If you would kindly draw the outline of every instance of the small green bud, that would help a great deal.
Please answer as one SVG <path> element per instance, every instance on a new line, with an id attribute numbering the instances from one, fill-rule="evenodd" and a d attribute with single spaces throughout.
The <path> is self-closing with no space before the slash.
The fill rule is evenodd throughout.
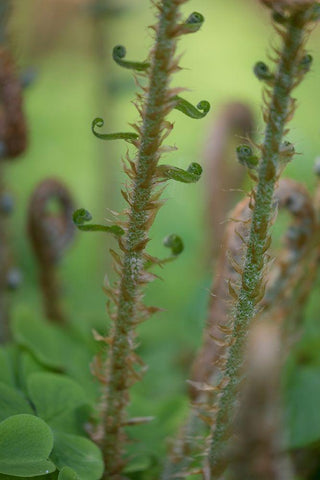
<path id="1" fill-rule="evenodd" d="M 269 80 L 273 79 L 274 75 L 270 72 L 269 68 L 264 62 L 260 61 L 255 64 L 254 69 L 253 68 L 254 73 L 259 80 Z"/>
<path id="2" fill-rule="evenodd" d="M 90 212 L 83 208 L 79 208 L 81 209 L 77 209 L 73 214 L 73 221 L 76 226 L 83 225 L 83 224 L 92 220 L 92 216 L 90 213 Z"/>
<path id="3" fill-rule="evenodd" d="M 196 177 L 200 178 L 203 170 L 200 164 L 196 163 L 197 162 L 193 162 L 188 166 L 187 171 L 188 173 L 195 176 Z"/>
<path id="4" fill-rule="evenodd" d="M 258 158 L 257 156 L 253 154 L 252 148 L 248 145 L 242 144 L 244 145 L 239 145 L 236 149 L 236 154 L 239 162 L 243 165 L 250 169 L 255 169 L 258 164 Z"/>
<path id="5" fill-rule="evenodd" d="M 163 242 L 164 246 L 170 248 L 172 253 L 172 255 L 176 256 L 180 254 L 181 254 L 184 249 L 184 246 L 182 240 L 179 236 L 175 234 L 171 234 L 166 237 L 165 238 Z"/>
<path id="6" fill-rule="evenodd" d="M 188 31 L 188 33 L 193 33 L 198 31 L 201 27 L 204 22 L 205 18 L 204 17 L 201 13 L 197 12 L 193 12 L 193 13 L 189 15 L 189 16 L 185 22 L 184 26 Z"/>
<path id="7" fill-rule="evenodd" d="M 303 72 L 308 72 L 310 69 L 313 61 L 313 57 L 309 54 L 305 54 L 307 55 L 304 55 L 301 61 L 299 66 L 301 70 L 305 71 Z"/>

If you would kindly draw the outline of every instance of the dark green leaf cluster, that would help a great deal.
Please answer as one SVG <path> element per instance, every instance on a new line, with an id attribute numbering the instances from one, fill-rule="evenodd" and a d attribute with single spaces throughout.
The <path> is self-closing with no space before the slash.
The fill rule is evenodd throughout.
<path id="1" fill-rule="evenodd" d="M 97 395 L 96 388 L 90 375 L 89 362 L 94 353 L 93 344 L 87 344 L 74 334 L 69 334 L 60 328 L 35 319 L 30 315 L 23 314 L 15 318 L 13 329 L 15 344 L 2 347 L 0 351 L 0 479 L 9 480 L 24 477 L 35 479 L 82 480 L 99 480 L 103 472 L 103 463 L 100 450 L 86 435 L 85 426 L 92 414 Z"/>

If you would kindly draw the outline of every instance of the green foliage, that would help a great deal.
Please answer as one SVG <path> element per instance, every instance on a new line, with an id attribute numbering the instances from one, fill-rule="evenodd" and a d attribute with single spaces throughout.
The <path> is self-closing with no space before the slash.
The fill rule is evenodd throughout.
<path id="1" fill-rule="evenodd" d="M 35 414 L 30 404 L 23 395 L 23 394 L 15 389 L 4 384 L 0 382 L 0 421 L 4 420 L 9 417 L 13 415 L 22 414 Z"/>
<path id="2" fill-rule="evenodd" d="M 38 372 L 30 375 L 27 380 L 28 392 L 29 397 L 33 405 L 35 405 L 37 415 L 43 419 L 54 428 L 64 428 L 66 418 L 70 417 L 73 411 L 79 407 L 88 404 L 88 398 L 83 389 L 73 380 L 65 376 L 58 374 L 43 372 Z"/>
<path id="3" fill-rule="evenodd" d="M 79 480 L 79 477 L 74 470 L 73 470 L 69 467 L 64 467 L 60 472 L 58 478 L 58 480 Z"/>
<path id="4" fill-rule="evenodd" d="M 0 350 L 0 382 L 2 382 L 8 385 L 14 385 L 14 373 L 7 349 L 3 348 L 1 349 Z"/>
<path id="5" fill-rule="evenodd" d="M 97 391 L 89 367 L 90 362 L 95 352 L 95 342 L 85 341 L 76 332 L 38 320 L 26 310 L 16 315 L 13 325 L 13 332 L 16 344 L 0 348 L 0 426 L 0 479 L 14 479 L 19 477 L 71 480 L 99 480 L 103 471 L 103 463 L 100 450 L 87 438 L 85 427 L 93 413 L 93 404 L 97 398 Z M 12 432 L 12 437 L 7 435 L 8 431 Z"/>
<path id="6" fill-rule="evenodd" d="M 288 445 L 292 449 L 305 447 L 320 440 L 320 419 L 319 415 L 320 393 L 320 381 L 319 383 L 320 370 L 320 366 L 303 366 L 295 368 L 290 374 L 286 382 L 285 396 L 286 416 L 286 421 L 289 431 Z"/>
<path id="7" fill-rule="evenodd" d="M 38 476 L 68 467 L 58 478 L 86 480 L 98 480 L 101 476 L 103 469 L 103 463 L 100 451 L 85 435 L 84 426 L 89 420 L 92 410 L 89 396 L 77 382 L 64 375 L 45 371 L 35 371 L 25 371 L 26 377 L 24 382 L 28 388 L 25 394 L 17 388 L 0 383 L 0 405 L 1 409 L 0 438 L 0 473 L 14 476 Z M 11 437 L 7 435 L 8 431 L 13 432 Z"/>
<path id="8" fill-rule="evenodd" d="M 126 55 L 126 51 L 125 47 L 121 45 L 116 45 L 113 49 L 112 55 L 115 62 L 119 65 L 126 68 L 138 71 L 143 71 L 147 70 L 150 66 L 150 63 L 146 62 L 135 62 L 124 60 L 124 58 Z"/>
<path id="9" fill-rule="evenodd" d="M 124 230 L 118 225 L 107 226 L 96 224 L 85 225 L 85 223 L 91 221 L 92 219 L 91 213 L 83 208 L 80 208 L 73 213 L 73 221 L 79 230 L 86 231 L 95 231 L 93 232 L 99 231 L 113 234 L 116 236 L 120 236 L 124 234 Z"/>
<path id="10" fill-rule="evenodd" d="M 138 138 L 138 134 L 137 134 L 133 132 L 124 132 L 108 134 L 102 134 L 96 131 L 96 127 L 102 128 L 104 125 L 104 121 L 102 118 L 96 117 L 92 122 L 92 133 L 98 138 L 104 140 L 111 140 L 122 139 L 130 143 L 132 143 Z"/>
<path id="11" fill-rule="evenodd" d="M 191 163 L 186 170 L 168 165 L 159 165 L 156 170 L 157 176 L 160 180 L 163 179 L 171 179 L 183 183 L 194 183 L 198 182 L 201 176 L 202 172 L 202 168 L 200 164 L 196 163 Z"/>
<path id="12" fill-rule="evenodd" d="M 103 464 L 101 452 L 97 446 L 87 439 L 83 437 L 67 434 L 60 432 L 55 432 L 54 434 L 55 442 L 51 457 L 56 466 L 60 469 L 66 466 L 70 467 L 79 476 L 80 480 L 96 480 L 100 479 L 103 472 Z"/>
<path id="13" fill-rule="evenodd" d="M 193 119 L 202 119 L 207 115 L 210 110 L 210 103 L 205 100 L 200 101 L 196 106 L 196 107 L 186 100 L 177 95 L 173 97 L 174 104 L 174 108 L 185 114 L 187 116 Z"/>
<path id="14" fill-rule="evenodd" d="M 49 462 L 53 462 L 60 469 L 46 475 L 40 474 L 33 478 L 49 480 L 91 480 L 100 478 L 103 470 L 100 451 L 84 435 L 84 424 L 89 420 L 93 403 L 97 403 L 98 393 L 97 383 L 90 377 L 89 365 L 96 350 L 90 343 L 86 344 L 73 332 L 59 329 L 28 315 L 15 320 L 13 333 L 17 347 L 0 349 L 0 412 L 4 420 L 22 414 L 41 418 L 54 432 L 54 447 L 50 454 Z M 185 183 L 194 183 L 198 181 L 202 172 L 201 166 L 193 162 L 186 170 L 168 165 L 161 165 L 156 168 L 156 183 L 170 179 Z M 124 470 L 124 475 L 133 480 L 147 480 L 158 477 L 152 457 L 147 455 L 133 459 Z M 107 226 L 86 224 L 93 219 L 87 210 L 81 209 L 74 213 L 74 222 L 79 229 L 85 231 L 104 231 L 119 237 L 126 232 L 119 225 Z M 210 107 L 207 101 L 200 102 L 196 107 L 180 97 L 174 96 L 170 98 L 174 108 L 197 120 L 208 113 Z M 299 390 L 307 387 L 303 380 L 297 386 L 293 385 L 289 387 L 288 411 L 289 425 L 297 410 L 305 403 L 308 409 L 307 399 L 299 399 Z M 111 134 L 100 134 L 96 129 L 103 126 L 103 120 L 97 117 L 92 124 L 92 130 L 95 136 L 101 139 L 122 139 L 134 144 L 140 136 L 135 133 L 128 132 Z M 130 62 L 124 59 L 126 54 L 124 47 L 118 45 L 113 52 L 114 59 L 119 65 L 141 72 L 147 71 L 150 66 L 148 62 Z M 205 17 L 194 11 L 185 21 L 177 26 L 177 33 L 195 33 L 202 25 Z M 317 434 L 318 427 L 314 424 L 309 437 L 303 429 L 301 420 L 294 427 L 291 436 L 296 438 L 298 443 L 290 443 L 293 447 L 308 445 Z M 164 240 L 164 245 L 171 249 L 172 258 L 178 256 L 184 248 L 181 238 L 176 235 L 170 235 Z M 239 161 L 252 169 L 257 168 L 258 160 L 251 150 L 247 156 L 243 150 L 237 154 Z M 259 61 L 260 65 L 256 73 L 261 80 L 273 81 L 274 77 L 266 65 Z M 309 71 L 313 58 L 307 54 L 302 57 L 300 64 L 301 71 Z M 293 153 L 288 142 L 282 142 L 279 155 L 286 159 Z M 18 477 L 3 473 L 0 480 L 10 480 Z M 307 374 L 309 387 L 314 381 L 316 376 Z M 278 13 L 278 22 L 283 23 L 287 20 Z M 307 423 L 311 422 L 313 407 L 310 402 L 310 418 Z M 309 388 L 317 399 L 318 392 Z M 166 261 L 158 261 L 160 265 Z M 146 268 L 149 260 L 145 261 Z M 195 478 L 190 474 L 188 478 Z"/>
<path id="15" fill-rule="evenodd" d="M 74 331 L 67 330 L 59 326 L 51 324 L 45 321 L 41 321 L 28 312 L 24 310 L 14 318 L 12 329 L 14 338 L 18 345 L 29 351 L 38 363 L 32 362 L 32 357 L 23 355 L 18 353 L 17 363 L 22 364 L 24 370 L 28 372 L 41 369 L 41 366 L 56 371 L 64 372 L 79 383 L 93 402 L 97 397 L 98 388 L 97 384 L 91 375 L 90 366 L 93 356 L 97 353 L 97 346 L 90 337 L 85 341 Z"/>
<path id="16" fill-rule="evenodd" d="M 42 420 L 32 415 L 22 414 L 11 416 L 0 423 L 0 473 L 11 475 L 28 477 L 40 475 L 52 472 L 57 468 L 48 458 L 53 448 L 53 433 L 47 424 Z"/>

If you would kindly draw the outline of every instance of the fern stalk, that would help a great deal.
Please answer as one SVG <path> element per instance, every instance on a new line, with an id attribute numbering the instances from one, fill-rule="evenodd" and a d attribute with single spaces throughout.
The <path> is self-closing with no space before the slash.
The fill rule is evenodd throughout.
<path id="1" fill-rule="evenodd" d="M 210 441 L 208 458 L 210 474 L 212 479 L 218 478 L 225 466 L 224 449 L 229 436 L 233 413 L 234 398 L 236 394 L 240 383 L 241 369 L 243 361 L 243 352 L 249 326 L 256 312 L 256 306 L 263 295 L 263 277 L 267 258 L 266 253 L 270 242 L 269 233 L 274 213 L 273 202 L 275 186 L 282 169 L 280 151 L 286 123 L 290 120 L 294 110 L 294 101 L 290 96 L 291 91 L 302 80 L 303 73 L 300 68 L 301 62 L 304 56 L 303 46 L 308 32 L 308 24 L 312 18 L 311 10 L 301 7 L 290 12 L 283 26 L 277 28 L 283 40 L 283 47 L 276 62 L 278 66 L 273 82 L 273 90 L 270 96 L 270 102 L 266 107 L 264 114 L 266 125 L 264 141 L 261 147 L 262 154 L 258 172 L 258 183 L 257 188 L 253 195 L 252 207 L 253 211 L 249 237 L 247 241 L 247 249 L 238 297 L 234 311 L 234 325 L 224 372 L 223 373 L 227 381 L 221 389 L 218 401 L 218 412 Z"/>
<path id="2" fill-rule="evenodd" d="M 144 252 L 148 240 L 148 233 L 158 209 L 161 205 L 159 191 L 153 192 L 158 180 L 157 165 L 161 154 L 160 145 L 172 126 L 165 121 L 165 117 L 178 103 L 176 91 L 169 89 L 169 80 L 172 73 L 178 70 L 175 52 L 178 34 L 186 32 L 179 32 L 179 7 L 187 0 L 164 0 L 156 5 L 159 12 L 159 20 L 156 29 L 156 38 L 154 47 L 151 52 L 151 62 L 142 64 L 122 62 L 123 66 L 129 65 L 136 69 L 149 69 L 149 86 L 145 89 L 146 97 L 141 109 L 142 123 L 135 127 L 139 134 L 138 140 L 132 142 L 139 148 L 135 163 L 129 161 L 131 168 L 129 175 L 132 179 L 132 187 L 123 195 L 129 204 L 128 220 L 124 227 L 126 231 L 124 239 L 118 242 L 124 254 L 120 262 L 120 281 L 117 288 L 113 293 L 117 307 L 114 316 L 114 326 L 109 338 L 110 350 L 107 364 L 105 409 L 103 413 L 103 427 L 104 433 L 102 442 L 105 464 L 104 479 L 120 479 L 124 465 L 123 454 L 125 438 L 124 427 L 126 423 L 126 410 L 129 400 L 129 389 L 139 376 L 136 367 L 139 360 L 134 352 L 134 327 L 142 320 L 138 318 L 141 311 L 141 285 L 148 280 L 148 273 L 143 269 L 147 258 Z M 114 56 L 120 51 L 121 59 L 125 54 L 123 47 L 115 47 Z M 151 309 L 145 308 L 146 315 L 152 313 Z M 179 175 L 179 168 L 172 175 Z M 190 176 L 194 173 L 186 172 Z"/>

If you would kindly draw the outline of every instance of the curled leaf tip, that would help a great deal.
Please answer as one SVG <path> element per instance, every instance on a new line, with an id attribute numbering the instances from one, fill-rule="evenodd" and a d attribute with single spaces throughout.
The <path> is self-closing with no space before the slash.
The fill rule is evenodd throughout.
<path id="1" fill-rule="evenodd" d="M 139 135 L 133 132 L 122 132 L 107 134 L 102 134 L 96 131 L 96 127 L 101 128 L 104 126 L 104 121 L 102 118 L 98 117 L 92 121 L 92 124 L 91 129 L 93 134 L 98 138 L 104 140 L 111 140 L 122 139 L 128 142 L 133 142 L 133 141 L 138 139 Z"/>
<path id="2" fill-rule="evenodd" d="M 201 27 L 203 24 L 205 19 L 203 15 L 198 12 L 194 12 L 189 15 L 189 16 L 183 25 L 183 33 L 194 33 L 198 31 Z"/>
<path id="3" fill-rule="evenodd" d="M 196 119 L 200 119 L 206 116 L 210 110 L 210 103 L 205 100 L 200 101 L 196 106 L 196 107 L 186 100 L 178 96 L 174 96 L 173 99 L 175 103 L 175 109 L 180 111 L 191 118 Z"/>
<path id="4" fill-rule="evenodd" d="M 309 54 L 305 54 L 302 58 L 299 65 L 300 70 L 306 73 L 307 72 L 309 71 L 312 65 L 313 61 L 313 57 Z"/>
<path id="5" fill-rule="evenodd" d="M 92 220 L 92 216 L 90 213 L 90 212 L 83 208 L 79 208 L 81 209 L 77 209 L 73 214 L 73 221 L 76 226 L 78 226 L 83 225 L 83 224 Z"/>
<path id="6" fill-rule="evenodd" d="M 136 62 L 124 60 L 124 59 L 126 55 L 126 49 L 123 45 L 118 45 L 113 48 L 112 56 L 115 62 L 122 67 L 138 71 L 143 71 L 147 70 L 150 66 L 150 63 L 146 62 Z"/>
<path id="7" fill-rule="evenodd" d="M 254 66 L 253 70 L 256 77 L 260 80 L 271 80 L 275 77 L 274 76 L 267 65 L 264 62 L 260 61 L 254 65 Z"/>
<path id="8" fill-rule="evenodd" d="M 176 167 L 168 165 L 161 165 L 157 167 L 157 177 L 165 179 L 170 179 L 184 183 L 196 183 L 200 179 L 202 172 L 202 168 L 200 164 L 193 162 L 189 166 L 186 170 Z"/>
<path id="9" fill-rule="evenodd" d="M 253 169 L 257 167 L 258 163 L 258 157 L 253 153 L 252 149 L 249 145 L 243 144 L 244 145 L 239 145 L 236 149 L 236 153 L 238 161 L 243 165 L 249 168 L 249 169 Z"/>
<path id="10" fill-rule="evenodd" d="M 171 249 L 171 252 L 173 256 L 177 256 L 181 254 L 182 253 L 184 249 L 184 245 L 182 239 L 178 235 L 174 234 L 169 234 L 163 241 L 163 245 L 166 247 Z"/>
<path id="11" fill-rule="evenodd" d="M 110 233 L 116 236 L 122 236 L 125 232 L 121 227 L 117 225 L 108 226 L 96 224 L 92 224 L 88 225 L 86 223 L 92 221 L 92 216 L 85 208 L 80 208 L 73 213 L 73 221 L 79 230 L 86 231 L 100 231 Z"/>

